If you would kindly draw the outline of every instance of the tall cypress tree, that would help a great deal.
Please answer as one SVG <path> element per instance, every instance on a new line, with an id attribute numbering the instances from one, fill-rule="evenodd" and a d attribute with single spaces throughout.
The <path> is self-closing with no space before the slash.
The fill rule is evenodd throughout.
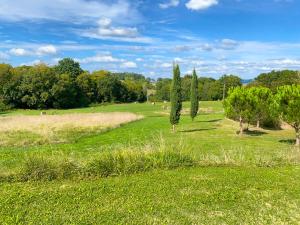
<path id="1" fill-rule="evenodd" d="M 190 115 L 193 121 L 197 115 L 199 107 L 198 87 L 198 78 L 195 70 L 194 68 L 193 73 L 191 85 L 191 106 Z"/>
<path id="2" fill-rule="evenodd" d="M 181 113 L 182 105 L 181 86 L 180 70 L 179 65 L 174 65 L 173 68 L 173 79 L 171 87 L 171 91 L 170 95 L 171 103 L 170 122 L 172 126 L 173 132 L 175 132 L 175 124 L 176 126 L 179 122 Z"/>

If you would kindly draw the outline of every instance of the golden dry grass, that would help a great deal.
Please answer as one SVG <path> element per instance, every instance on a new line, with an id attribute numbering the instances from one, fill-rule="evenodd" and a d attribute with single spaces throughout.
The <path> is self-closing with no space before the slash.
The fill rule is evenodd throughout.
<path id="1" fill-rule="evenodd" d="M 123 124 L 138 120 L 143 117 L 132 113 L 121 113 L 115 112 L 113 113 L 88 113 L 76 114 L 54 115 L 26 116 L 25 115 L 17 116 L 0 117 L 0 145 L 15 145 L 35 143 L 39 143 L 66 142 L 74 133 L 88 133 L 108 129 L 115 128 Z"/>

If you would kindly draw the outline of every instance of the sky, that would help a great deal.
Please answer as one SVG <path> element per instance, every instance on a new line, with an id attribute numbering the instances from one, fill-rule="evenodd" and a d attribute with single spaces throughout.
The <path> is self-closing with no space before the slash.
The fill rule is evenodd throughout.
<path id="1" fill-rule="evenodd" d="M 73 58 L 80 63 L 83 69 L 91 71 L 104 69 L 116 72 L 131 72 L 140 73 L 152 78 L 172 77 L 172 66 L 174 62 L 179 63 L 182 74 L 188 74 L 195 68 L 200 76 L 217 78 L 225 74 L 234 74 L 246 79 L 254 78 L 260 73 L 284 69 L 300 70 L 300 0 L 294 0 L 50 0 L 0 0 L 0 62 L 9 63 L 15 66 L 24 65 L 34 65 L 42 62 L 53 66 L 61 59 L 67 57 Z"/>

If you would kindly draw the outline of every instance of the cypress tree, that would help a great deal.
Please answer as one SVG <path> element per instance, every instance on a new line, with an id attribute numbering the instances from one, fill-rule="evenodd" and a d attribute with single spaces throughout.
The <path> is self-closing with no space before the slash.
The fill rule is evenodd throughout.
<path id="1" fill-rule="evenodd" d="M 193 121 L 197 115 L 199 107 L 198 87 L 198 80 L 197 75 L 195 70 L 194 68 L 193 73 L 191 85 L 191 106 L 190 115 Z"/>
<path id="2" fill-rule="evenodd" d="M 179 122 L 181 113 L 182 105 L 181 86 L 180 69 L 178 65 L 174 65 L 173 68 L 173 81 L 172 81 L 170 97 L 171 103 L 170 122 L 172 126 L 173 132 L 175 132 L 175 124 L 176 126 Z"/>

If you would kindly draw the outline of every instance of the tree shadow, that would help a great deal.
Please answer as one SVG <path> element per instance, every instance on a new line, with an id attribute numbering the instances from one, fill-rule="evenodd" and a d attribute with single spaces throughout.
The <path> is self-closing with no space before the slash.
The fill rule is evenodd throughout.
<path id="1" fill-rule="evenodd" d="M 7 111 L 2 111 L 4 112 L 0 112 L 0 115 L 5 115 L 10 113 Z"/>
<path id="2" fill-rule="evenodd" d="M 244 133 L 250 136 L 261 136 L 265 134 L 267 134 L 267 132 L 256 130 L 245 130 Z"/>
<path id="3" fill-rule="evenodd" d="M 216 130 L 216 128 L 205 128 L 201 129 L 197 129 L 183 130 L 182 130 L 178 132 L 187 133 L 199 132 L 203 131 Z"/>
<path id="4" fill-rule="evenodd" d="M 198 123 L 205 123 L 205 122 L 209 123 L 218 122 L 222 120 L 223 119 L 214 119 L 214 120 L 200 121 L 195 121 Z"/>
<path id="5" fill-rule="evenodd" d="M 280 144 L 281 143 L 292 145 L 295 145 L 296 141 L 295 139 L 282 139 L 284 140 L 279 140 Z"/>

